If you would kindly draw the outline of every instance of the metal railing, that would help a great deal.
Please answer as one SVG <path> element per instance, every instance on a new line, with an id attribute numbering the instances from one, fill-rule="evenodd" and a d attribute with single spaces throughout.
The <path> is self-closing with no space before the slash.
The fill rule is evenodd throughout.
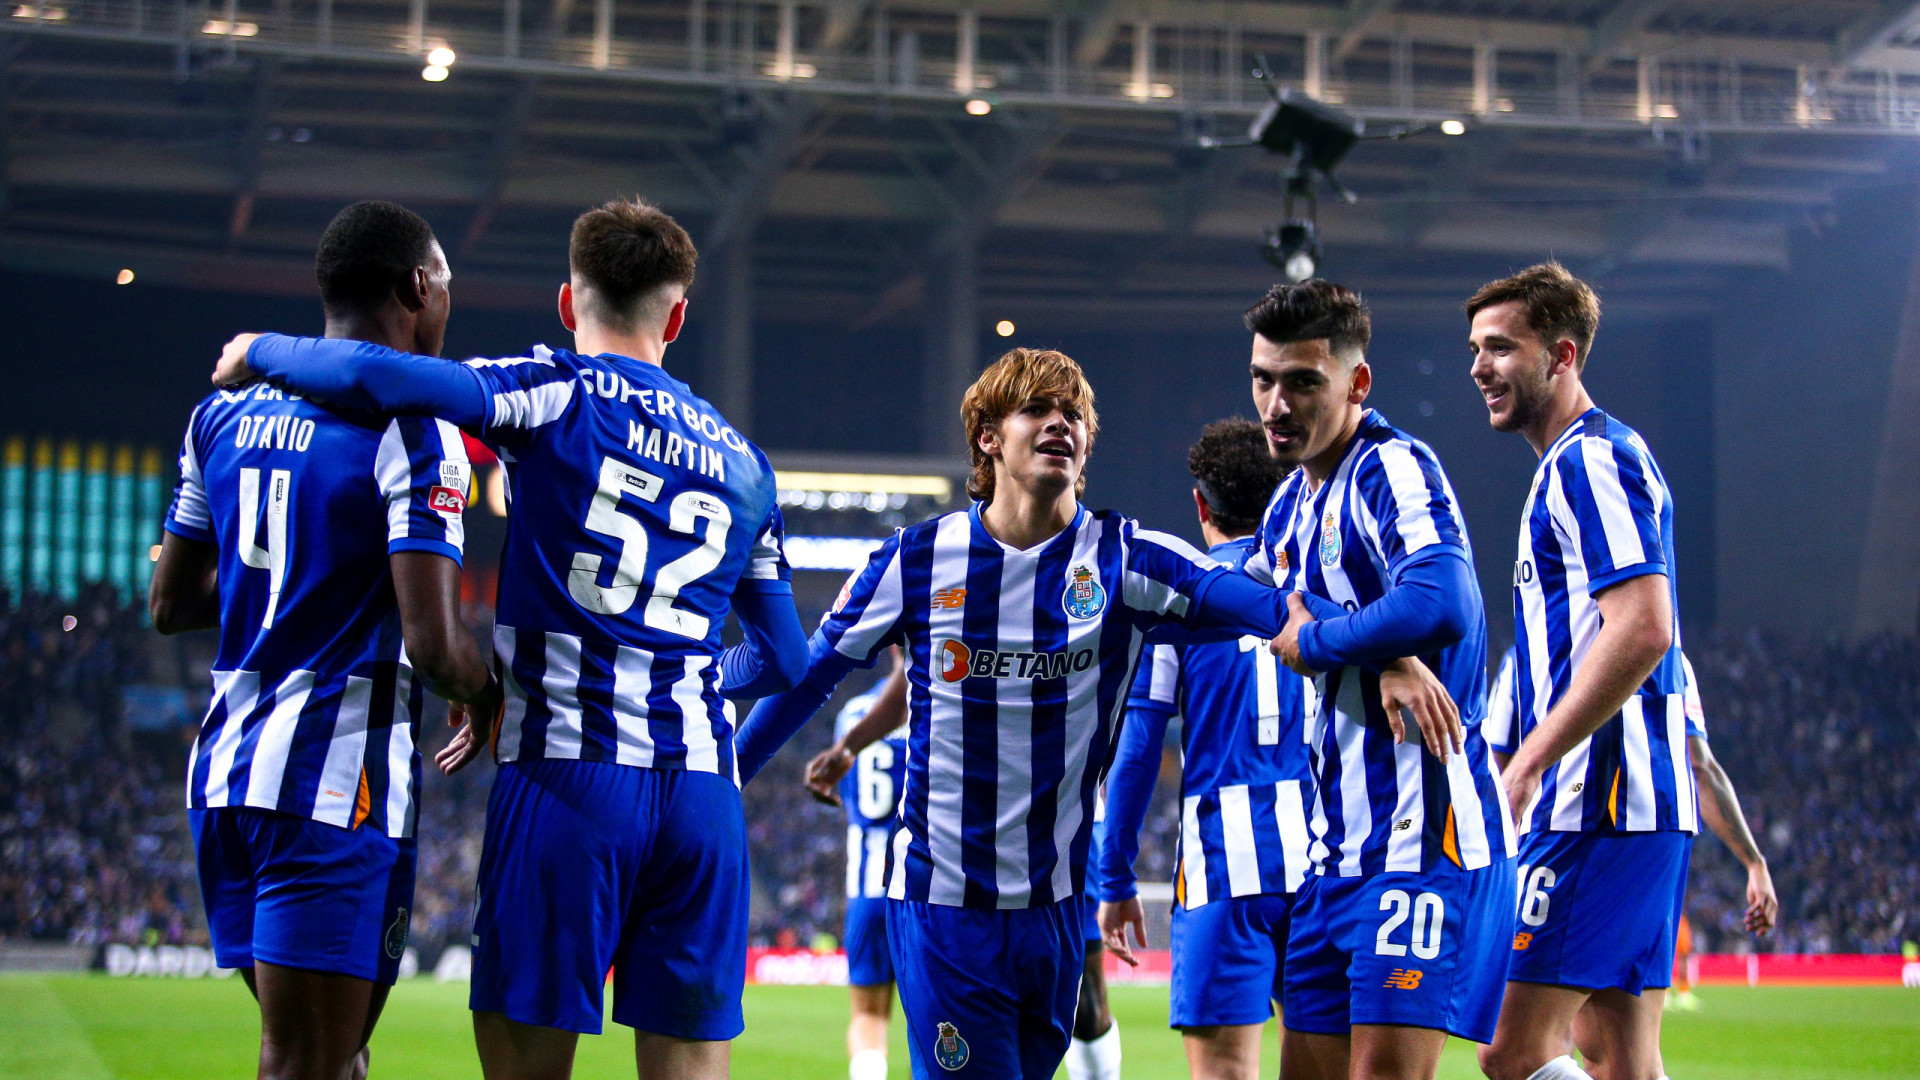
<path id="1" fill-rule="evenodd" d="M 332 0 L 8 0 L 0 10 L 0 32 L 136 42 L 232 56 L 264 53 L 424 67 L 428 53 L 443 46 L 457 54 L 452 70 L 522 71 L 641 81 L 790 90 L 805 93 L 1062 107 L 1249 114 L 1265 97 L 1241 72 L 1251 64 L 1235 33 L 1217 28 L 1159 27 L 1184 42 L 1157 68 L 1152 33 L 1136 34 L 1131 67 L 1068 64 L 1059 48 L 1050 63 L 1010 63 L 918 55 L 889 31 L 853 34 L 849 50 L 832 52 L 804 48 L 795 29 L 794 4 L 721 4 L 695 0 L 678 37 L 637 39 L 619 34 L 610 0 L 600 0 L 591 33 L 555 32 L 520 16 L 519 0 L 503 0 L 497 19 L 465 10 L 442 16 L 421 0 L 400 0 L 383 8 L 389 18 L 368 18 L 365 4 L 338 11 Z M 1549 88 L 1500 86 L 1496 75 L 1477 90 L 1470 80 L 1421 80 L 1412 64 L 1395 64 L 1386 79 L 1340 77 L 1337 71 L 1292 82 L 1374 121 L 1409 121 L 1462 118 L 1485 124 L 1616 129 L 1679 124 L 1705 131 L 1812 131 L 1920 135 L 1920 80 L 1907 76 L 1781 69 L 1727 61 L 1669 65 L 1643 61 L 1631 89 L 1582 77 Z M 1210 55 L 1185 43 L 1195 37 L 1219 41 Z"/>

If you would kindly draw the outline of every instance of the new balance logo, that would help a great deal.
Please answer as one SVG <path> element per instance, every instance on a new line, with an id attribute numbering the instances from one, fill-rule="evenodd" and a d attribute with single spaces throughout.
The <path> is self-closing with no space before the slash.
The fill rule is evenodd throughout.
<path id="1" fill-rule="evenodd" d="M 1393 825 L 1393 831 L 1405 831 L 1411 827 L 1412 823 L 1411 819 L 1401 819 Z"/>
<path id="2" fill-rule="evenodd" d="M 965 598 L 968 591 L 964 588 L 949 588 L 940 590 L 934 593 L 931 599 L 931 604 L 935 607 L 946 609 L 958 609 L 964 606 Z"/>
<path id="3" fill-rule="evenodd" d="M 1404 969 L 1395 969 L 1390 974 L 1384 984 L 1385 988 L 1412 990 L 1419 988 L 1424 973 L 1420 970 Z"/>
<path id="4" fill-rule="evenodd" d="M 1530 947 L 1532 939 L 1532 933 L 1520 932 L 1515 934 L 1512 947 L 1514 951 L 1525 951 Z"/>

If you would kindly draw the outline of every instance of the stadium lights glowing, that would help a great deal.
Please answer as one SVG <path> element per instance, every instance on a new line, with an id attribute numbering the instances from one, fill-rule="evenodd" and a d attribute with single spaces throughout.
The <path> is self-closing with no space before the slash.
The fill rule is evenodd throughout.
<path id="1" fill-rule="evenodd" d="M 50 21 L 63 21 L 68 17 L 65 7 L 44 6 L 28 4 L 17 5 L 12 14 L 16 18 Z"/>
<path id="2" fill-rule="evenodd" d="M 1003 319 L 999 321 L 995 324 L 995 331 L 998 336 L 1005 337 L 1011 337 L 1016 331 L 1016 326 L 1012 321 Z"/>
<path id="3" fill-rule="evenodd" d="M 123 268 L 117 274 L 115 280 L 116 284 L 121 285 L 126 285 L 132 283 L 135 279 L 135 274 L 131 269 Z"/>
<path id="4" fill-rule="evenodd" d="M 883 541 L 877 538 L 832 537 L 820 536 L 789 536 L 783 546 L 789 565 L 796 570 L 849 571 L 864 567 L 873 551 L 877 550 Z"/>
<path id="5" fill-rule="evenodd" d="M 943 504 L 953 497 L 953 481 L 946 476 L 782 471 L 776 474 L 777 498 L 780 506 L 811 510 L 863 510 L 873 513 L 904 509 L 911 497 L 930 497 Z"/>
<path id="6" fill-rule="evenodd" d="M 421 76 L 424 81 L 437 83 L 444 81 L 449 77 L 450 69 L 457 57 L 452 49 L 443 44 L 435 46 L 426 56 L 426 66 L 422 69 Z"/>
<path id="7" fill-rule="evenodd" d="M 1466 127 L 1462 121 L 1455 119 L 1448 119 L 1441 122 L 1440 131 L 1444 134 L 1451 136 L 1465 135 Z"/>
<path id="8" fill-rule="evenodd" d="M 249 22 L 232 22 L 221 19 L 208 19 L 201 28 L 201 33 L 207 35 L 241 37 L 251 38 L 258 35 L 259 27 L 257 23 Z"/>
<path id="9" fill-rule="evenodd" d="M 456 60 L 456 53 L 445 45 L 435 48 L 428 53 L 426 58 L 429 65 L 444 67 L 450 67 Z"/>
<path id="10" fill-rule="evenodd" d="M 422 79 L 429 82 L 443 82 L 449 77 L 449 69 L 444 66 L 431 64 L 423 68 L 421 75 Z"/>
<path id="11" fill-rule="evenodd" d="M 974 116 L 984 116 L 990 114 L 993 107 L 990 101 L 979 98 L 967 100 L 965 107 L 967 113 Z"/>

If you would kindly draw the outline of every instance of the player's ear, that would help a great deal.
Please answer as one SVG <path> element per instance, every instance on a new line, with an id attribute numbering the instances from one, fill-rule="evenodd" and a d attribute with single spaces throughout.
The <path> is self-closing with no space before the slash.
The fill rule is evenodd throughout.
<path id="1" fill-rule="evenodd" d="M 558 311 L 560 320 L 564 328 L 570 332 L 577 332 L 577 320 L 574 308 L 574 301 L 570 282 L 561 285 L 558 297 Z"/>
<path id="2" fill-rule="evenodd" d="M 1555 341 L 1553 360 L 1549 375 L 1558 375 L 1577 370 L 1578 362 L 1578 345 L 1569 338 L 1562 338 Z"/>
<path id="3" fill-rule="evenodd" d="M 662 339 L 664 343 L 671 343 L 675 341 L 684 327 L 685 316 L 688 302 L 687 298 L 683 297 L 675 303 L 670 312 L 663 330 Z"/>
<path id="4" fill-rule="evenodd" d="M 404 283 L 396 288 L 396 296 L 404 307 L 411 312 L 419 312 L 425 308 L 431 295 L 431 278 L 428 268 L 424 266 L 415 266 Z"/>
<path id="5" fill-rule="evenodd" d="M 1370 393 L 1371 385 L 1371 370 L 1367 360 L 1361 359 L 1354 365 L 1350 377 L 1350 386 L 1347 400 L 1350 404 L 1357 405 L 1364 403 Z"/>
<path id="6" fill-rule="evenodd" d="M 988 424 L 983 426 L 977 438 L 977 444 L 982 453 L 991 458 L 998 456 L 1001 450 L 1000 435 L 997 424 Z"/>
<path id="7" fill-rule="evenodd" d="M 1210 523 L 1212 515 L 1211 509 L 1199 489 L 1195 488 L 1192 493 L 1196 508 L 1199 521 L 1204 525 Z"/>

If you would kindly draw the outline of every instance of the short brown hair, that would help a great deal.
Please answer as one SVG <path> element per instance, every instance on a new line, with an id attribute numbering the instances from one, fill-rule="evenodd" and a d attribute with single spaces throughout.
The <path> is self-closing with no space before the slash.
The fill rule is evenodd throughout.
<path id="1" fill-rule="evenodd" d="M 995 487 L 993 460 L 980 449 L 979 436 L 1036 397 L 1052 397 L 1064 405 L 1078 408 L 1086 419 L 1089 452 L 1099 429 L 1093 390 L 1077 362 L 1055 350 L 1014 348 L 990 365 L 967 390 L 960 408 L 967 435 L 971 465 L 966 491 L 973 500 L 990 501 Z M 1076 496 L 1084 491 L 1086 479 L 1083 471 L 1076 487 Z"/>
<path id="2" fill-rule="evenodd" d="M 1254 533 L 1276 488 L 1289 470 L 1272 457 L 1263 425 L 1244 418 L 1229 418 L 1209 423 L 1189 450 L 1187 464 L 1198 491 L 1209 507 L 1215 526 L 1232 537 Z"/>
<path id="3" fill-rule="evenodd" d="M 1363 354 L 1371 340 L 1370 314 L 1361 297 L 1352 290 L 1325 280 L 1313 279 L 1304 282 L 1277 284 L 1245 312 L 1243 319 L 1248 330 L 1276 344 L 1326 339 L 1330 351 L 1336 354 L 1358 351 Z"/>
<path id="4" fill-rule="evenodd" d="M 1513 276 L 1483 285 L 1466 303 L 1465 310 L 1470 321 L 1480 310 L 1510 302 L 1518 303 L 1525 309 L 1529 326 L 1549 345 L 1564 337 L 1576 345 L 1576 368 L 1583 369 L 1599 323 L 1600 303 L 1595 292 L 1554 260 L 1526 268 Z"/>
<path id="5" fill-rule="evenodd" d="M 670 307 L 660 287 L 678 284 L 683 290 L 694 281 L 697 254 L 689 234 L 669 215 L 653 204 L 637 198 L 610 201 L 579 215 L 572 228 L 569 251 L 570 268 L 589 287 L 591 295 L 575 300 L 590 308 L 593 319 L 619 331 L 631 331 L 640 321 L 663 321 Z"/>

